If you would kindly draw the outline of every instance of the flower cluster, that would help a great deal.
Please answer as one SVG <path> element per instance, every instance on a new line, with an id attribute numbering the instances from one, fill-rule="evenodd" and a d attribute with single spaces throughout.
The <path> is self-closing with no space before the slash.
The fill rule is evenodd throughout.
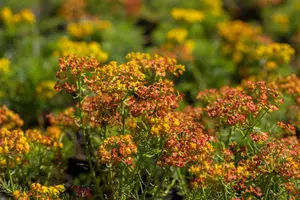
<path id="1" fill-rule="evenodd" d="M 232 142 L 229 146 L 229 149 L 222 149 L 218 157 L 219 158 L 223 158 L 208 165 L 198 165 L 192 166 L 189 170 L 190 173 L 196 176 L 192 183 L 193 187 L 206 187 L 210 184 L 216 185 L 221 183 L 225 185 L 230 192 L 238 193 L 240 198 L 258 198 L 267 193 L 261 193 L 265 183 L 260 181 L 267 178 L 272 179 L 275 177 L 282 179 L 279 179 L 283 185 L 287 184 L 290 186 L 289 190 L 298 191 L 293 193 L 293 197 L 298 198 L 299 196 L 299 189 L 289 182 L 291 179 L 299 177 L 300 171 L 298 167 L 299 163 L 298 155 L 299 157 L 299 141 L 292 137 L 284 138 L 279 140 L 274 138 L 269 141 L 269 135 L 266 133 L 255 132 L 250 134 L 251 138 L 253 142 L 252 146 L 242 146 Z M 252 147 L 256 148 L 257 152 L 253 151 Z M 274 174 L 273 178 L 270 177 Z"/>
<path id="2" fill-rule="evenodd" d="M 100 157 L 100 161 L 103 163 L 110 164 L 117 164 L 123 162 L 127 165 L 133 165 L 134 160 L 132 156 L 137 153 L 137 148 L 136 144 L 132 141 L 132 136 L 127 134 L 127 135 L 116 136 L 112 136 L 105 139 L 103 145 L 100 146 L 98 150 L 98 156 Z"/>
<path id="3" fill-rule="evenodd" d="M 13 192 L 13 196 L 15 200 L 29 200 L 29 196 L 30 197 L 34 199 L 49 200 L 60 200 L 59 195 L 65 191 L 65 187 L 62 185 L 46 186 L 42 185 L 39 183 L 32 183 L 30 187 L 30 191 L 28 193 L 22 192 L 19 190 L 17 190 Z"/>
<path id="4" fill-rule="evenodd" d="M 38 183 L 32 183 L 30 189 L 30 193 L 31 195 L 36 197 L 40 199 L 46 200 L 55 199 L 59 199 L 60 192 L 61 193 L 65 191 L 65 187 L 62 185 L 48 186 L 44 186 Z"/>
<path id="5" fill-rule="evenodd" d="M 224 21 L 226 22 L 221 22 L 218 26 L 218 28 L 219 34 L 222 39 L 223 45 L 223 51 L 227 54 L 232 55 L 233 60 L 237 63 L 238 63 L 242 62 L 245 57 L 246 57 L 253 54 L 253 46 L 258 40 L 258 36 L 261 31 L 259 27 L 254 27 L 244 22 L 240 21 Z"/>
<path id="6" fill-rule="evenodd" d="M 278 89 L 281 91 L 297 98 L 298 96 L 299 98 L 300 90 L 300 79 L 296 74 L 292 74 L 292 75 L 285 77 L 279 79 L 276 84 Z"/>
<path id="7" fill-rule="evenodd" d="M 299 84 L 300 86 L 300 81 L 299 77 L 294 74 L 291 75 L 286 77 L 284 77 L 280 78 L 271 84 L 271 86 L 285 94 L 291 97 L 294 103 L 290 105 L 287 111 L 287 115 L 289 119 L 289 123 L 298 128 L 300 127 L 300 115 L 298 114 L 300 111 L 300 89 Z"/>
<path id="8" fill-rule="evenodd" d="M 131 115 L 136 117 L 141 114 L 156 115 L 165 115 L 168 111 L 173 110 L 178 107 L 177 101 L 183 97 L 174 89 L 173 83 L 166 78 L 167 74 L 172 74 L 176 76 L 182 74 L 184 70 L 184 66 L 177 64 L 177 60 L 156 55 L 133 53 L 127 56 L 127 62 L 119 66 L 116 62 L 112 62 L 106 65 L 100 66 L 87 58 L 81 58 L 74 56 L 70 56 L 61 60 L 61 69 L 57 75 L 61 80 L 57 84 L 57 90 L 65 89 L 70 92 L 74 92 L 78 89 L 75 84 L 64 82 L 66 75 L 60 76 L 61 73 L 71 73 L 74 81 L 81 76 L 84 76 L 83 80 L 85 85 L 94 95 L 85 98 L 82 105 L 82 109 L 88 114 L 88 118 L 93 122 L 102 124 L 107 123 L 117 124 L 124 109 L 128 110 Z M 89 76 L 85 75 L 89 72 Z"/>
<path id="9" fill-rule="evenodd" d="M 49 126 L 44 135 L 40 130 L 34 129 L 28 129 L 25 134 L 26 134 L 26 136 L 31 142 L 38 143 L 47 147 L 60 148 L 62 148 L 63 144 L 60 142 L 61 136 L 61 131 L 58 127 L 54 126 Z"/>
<path id="10" fill-rule="evenodd" d="M 182 43 L 186 38 L 188 33 L 186 29 L 178 28 L 174 28 L 176 29 L 170 29 L 172 30 L 168 31 L 167 35 L 167 39 L 172 41 L 173 40 L 179 43 Z"/>
<path id="11" fill-rule="evenodd" d="M 132 96 L 129 100 L 128 104 L 130 112 L 135 117 L 146 112 L 148 116 L 156 115 L 154 116 L 165 116 L 168 112 L 173 110 L 178 107 L 178 101 L 182 99 L 182 97 L 179 93 L 175 91 L 173 86 L 173 82 L 167 81 L 160 81 L 150 86 L 143 86 L 139 88 L 136 92 L 136 97 Z"/>
<path id="12" fill-rule="evenodd" d="M 0 108 L 0 126 L 1 128 L 5 128 L 9 130 L 22 127 L 24 123 L 22 119 L 21 119 L 19 115 L 10 110 L 4 105 L 1 107 Z"/>
<path id="13" fill-rule="evenodd" d="M 28 153 L 30 149 L 29 144 L 26 137 L 25 137 L 23 132 L 20 130 L 14 130 L 10 131 L 5 128 L 1 128 L 0 131 L 0 166 L 2 166 L 8 164 L 12 165 L 16 163 L 20 163 L 22 156 Z"/>
<path id="14" fill-rule="evenodd" d="M 0 58 L 0 73 L 6 73 L 10 71 L 10 61 L 8 59 L 4 58 Z"/>
<path id="15" fill-rule="evenodd" d="M 76 195 L 78 197 L 86 199 L 90 199 L 93 198 L 91 191 L 92 190 L 88 187 L 82 187 L 73 185 L 72 187 L 71 187 L 74 192 Z"/>
<path id="16" fill-rule="evenodd" d="M 219 99 L 212 103 L 207 106 L 207 111 L 209 116 L 214 118 L 215 117 L 219 117 L 223 123 L 227 123 L 230 125 L 241 124 L 239 125 L 246 123 L 246 121 L 248 114 L 252 114 L 255 118 L 259 113 L 258 110 L 258 106 L 256 105 L 255 104 L 251 96 L 248 96 L 245 92 L 241 91 L 238 89 L 231 88 L 224 94 L 223 98 Z"/>
<path id="17" fill-rule="evenodd" d="M 41 97 L 46 99 L 50 99 L 55 95 L 56 91 L 54 90 L 55 82 L 53 81 L 43 81 L 36 87 L 36 91 L 37 95 Z"/>
<path id="18" fill-rule="evenodd" d="M 160 159 L 157 164 L 162 166 L 166 165 L 170 166 L 183 167 L 187 166 L 189 167 L 196 164 L 203 165 L 211 163 L 212 161 L 211 159 L 214 152 L 213 147 L 210 142 L 213 138 L 204 133 L 203 128 L 201 124 L 197 122 L 201 117 L 203 111 L 195 108 L 190 108 L 182 112 L 170 112 L 166 117 L 162 118 L 154 119 L 150 119 L 153 125 L 151 130 L 152 134 L 159 135 L 163 138 L 166 138 L 164 145 L 162 149 L 162 153 Z"/>
<path id="19" fill-rule="evenodd" d="M 192 9 L 177 8 L 173 8 L 171 11 L 171 13 L 172 17 L 176 20 L 183 20 L 189 23 L 202 22 L 205 17 L 204 13 L 200 11 Z"/>
<path id="20" fill-rule="evenodd" d="M 200 2 L 203 3 L 205 11 L 209 12 L 207 13 L 212 13 L 213 15 L 218 16 L 222 15 L 224 11 L 223 8 L 223 4 L 222 0 L 218 0 L 212 1 L 208 0 L 204 0 Z"/>
<path id="21" fill-rule="evenodd" d="M 103 62 L 107 60 L 108 56 L 109 55 L 105 52 L 104 52 L 99 43 L 95 42 L 89 42 L 91 43 L 83 42 L 78 42 L 70 40 L 66 38 L 62 38 L 57 44 L 57 50 L 53 53 L 56 55 L 62 57 L 67 56 L 73 54 L 80 56 L 89 56 L 97 59 L 98 61 Z"/>
<path id="22" fill-rule="evenodd" d="M 16 200 L 29 200 L 29 197 L 26 192 L 22 192 L 19 190 L 15 190 L 13 193 L 13 199 Z"/>
<path id="23" fill-rule="evenodd" d="M 272 15 L 272 19 L 275 23 L 279 24 L 283 27 L 287 26 L 288 25 L 290 20 L 289 19 L 288 15 L 279 13 L 276 13 Z"/>
<path id="24" fill-rule="evenodd" d="M 87 15 L 86 6 L 87 8 L 87 1 L 85 0 L 66 0 L 62 1 L 62 4 L 59 10 L 59 14 L 66 20 L 69 21 L 78 20 L 83 17 Z"/>
<path id="25" fill-rule="evenodd" d="M 186 68 L 182 65 L 178 64 L 176 60 L 171 58 L 165 58 L 160 56 L 156 54 L 152 55 L 143 53 L 131 53 L 126 56 L 126 58 L 129 63 L 135 63 L 143 65 L 141 69 L 142 71 L 146 71 L 146 73 L 153 70 L 157 76 L 165 77 L 167 73 L 168 72 L 176 76 L 178 76 L 182 74 L 185 69 Z"/>
<path id="26" fill-rule="evenodd" d="M 87 57 L 81 57 L 74 55 L 69 55 L 69 56 L 62 58 L 59 60 L 59 64 L 60 68 L 56 75 L 58 79 L 57 84 L 56 82 L 55 89 L 58 91 L 65 90 L 71 93 L 78 91 L 80 86 L 76 85 L 76 81 L 79 79 L 87 77 L 87 73 L 93 71 L 97 68 L 99 64 L 97 60 L 93 58 Z"/>
<path id="27" fill-rule="evenodd" d="M 268 45 L 261 45 L 257 47 L 256 52 L 256 57 L 264 63 L 265 63 L 265 67 L 268 69 L 273 69 L 278 67 L 276 66 L 283 64 L 287 64 L 290 62 L 291 58 L 291 57 L 295 52 L 295 51 L 289 44 L 277 43 L 272 43 Z"/>
<path id="28" fill-rule="evenodd" d="M 15 25 L 24 23 L 31 24 L 35 23 L 35 17 L 33 13 L 30 10 L 26 9 L 21 10 L 19 13 L 15 14 L 13 14 L 10 8 L 6 7 L 4 7 L 0 12 L 0 17 L 6 25 L 11 26 L 11 25 Z"/>
<path id="29" fill-rule="evenodd" d="M 296 134 L 296 130 L 294 126 L 290 124 L 286 124 L 280 121 L 278 121 L 277 124 L 277 126 L 283 129 L 286 133 L 286 135 L 291 135 L 295 136 Z"/>
<path id="30" fill-rule="evenodd" d="M 109 21 L 97 19 L 98 20 L 87 20 L 76 23 L 75 22 L 68 24 L 67 29 L 68 33 L 72 36 L 76 37 L 77 38 L 81 38 L 88 37 L 92 35 L 96 32 L 99 32 L 107 29 L 111 27 L 111 23 Z"/>
<path id="31" fill-rule="evenodd" d="M 157 53 L 166 57 L 174 58 L 181 61 L 191 61 L 194 59 L 192 53 L 195 47 L 195 41 L 191 40 L 185 40 L 180 43 L 169 41 L 165 44 L 160 47 L 157 51 Z M 175 37 L 174 40 L 175 42 Z"/>
<path id="32" fill-rule="evenodd" d="M 223 88 L 219 93 L 215 94 L 216 92 L 215 90 L 207 91 L 212 94 L 207 96 L 204 92 L 199 93 L 198 98 L 210 98 L 215 101 L 213 101 L 208 104 L 206 108 L 209 116 L 214 118 L 217 117 L 222 121 L 220 122 L 231 125 L 242 125 L 246 123 L 252 123 L 246 120 L 248 120 L 249 115 L 256 119 L 260 113 L 260 111 L 271 112 L 277 110 L 277 105 L 281 104 L 282 100 L 277 91 L 266 86 L 265 82 L 260 81 L 255 83 L 248 82 L 248 89 L 244 90 L 232 88 Z"/>
<path id="33" fill-rule="evenodd" d="M 68 107 L 70 108 L 67 108 L 63 111 L 56 114 L 52 113 L 48 114 L 47 117 L 48 118 L 51 125 L 54 126 L 58 126 L 62 128 L 71 128 L 75 130 L 78 128 L 75 122 L 75 109 L 72 107 Z"/>

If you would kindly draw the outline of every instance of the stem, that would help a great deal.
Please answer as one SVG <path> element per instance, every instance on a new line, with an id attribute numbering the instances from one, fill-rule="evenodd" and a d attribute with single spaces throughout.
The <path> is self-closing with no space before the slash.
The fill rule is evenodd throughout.
<path id="1" fill-rule="evenodd" d="M 119 188 L 118 195 L 119 199 L 123 199 L 122 188 L 123 178 L 124 166 L 121 171 L 121 174 L 119 184 Z"/>
<path id="2" fill-rule="evenodd" d="M 228 200 L 227 193 L 228 193 L 227 190 L 226 185 L 222 182 L 223 185 L 224 197 L 225 200 Z"/>
<path id="3" fill-rule="evenodd" d="M 93 179 L 95 179 L 96 189 L 96 190 L 99 194 L 101 199 L 102 200 L 104 199 L 103 194 L 100 187 L 99 186 L 99 182 L 97 178 L 96 177 L 95 171 L 92 162 L 92 152 L 91 154 L 92 149 L 90 137 L 89 133 L 86 131 L 86 127 L 85 127 L 82 113 L 81 109 L 82 109 L 83 94 L 82 87 L 82 82 L 80 79 L 77 81 L 77 85 L 79 89 L 79 97 L 78 95 L 79 101 L 79 106 L 78 110 L 80 119 L 80 125 L 83 132 L 85 143 L 85 150 L 87 155 L 90 171 L 91 169 L 91 174 Z"/>
<path id="4" fill-rule="evenodd" d="M 233 131 L 233 127 L 232 126 L 228 136 L 226 143 L 226 146 L 224 147 L 228 148 L 230 141 L 230 139 L 232 135 Z"/>
<path id="5" fill-rule="evenodd" d="M 173 187 L 176 182 L 176 179 L 173 179 L 171 183 L 164 192 L 166 194 L 166 196 L 169 192 Z M 153 199 L 155 199 L 157 194 L 158 193 L 156 193 Z M 158 190 L 159 192 L 159 189 Z"/>
<path id="6" fill-rule="evenodd" d="M 265 197 L 264 195 L 264 200 L 267 200 L 268 198 L 270 187 L 271 184 L 269 183 L 272 182 L 273 177 L 271 177 L 268 182 L 269 182 L 266 193 Z"/>
<path id="7" fill-rule="evenodd" d="M 126 116 L 125 110 L 124 99 L 122 102 L 122 106 L 121 104 L 122 108 L 121 112 L 122 116 L 122 133 L 124 136 L 125 132 L 125 128 Z"/>
<path id="8" fill-rule="evenodd" d="M 9 168 L 8 167 L 9 181 L 10 179 L 11 190 L 14 191 L 15 190 L 14 187 L 12 176 L 12 175 Z"/>
<path id="9" fill-rule="evenodd" d="M 180 168 L 177 168 L 176 171 L 177 174 L 179 179 L 179 184 L 180 184 L 184 194 L 183 195 L 187 194 L 186 184 L 181 174 Z"/>

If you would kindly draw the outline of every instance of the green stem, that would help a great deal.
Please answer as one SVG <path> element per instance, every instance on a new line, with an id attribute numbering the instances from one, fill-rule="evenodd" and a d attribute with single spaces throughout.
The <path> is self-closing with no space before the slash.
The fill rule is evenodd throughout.
<path id="1" fill-rule="evenodd" d="M 12 175 L 9 168 L 8 167 L 9 180 L 10 180 L 11 190 L 14 191 L 15 189 L 14 190 L 14 185 L 12 177 Z"/>
<path id="2" fill-rule="evenodd" d="M 228 200 L 227 193 L 228 193 L 227 190 L 226 186 L 223 182 L 223 184 L 224 198 L 226 200 Z"/>
<path id="3" fill-rule="evenodd" d="M 98 179 L 96 177 L 95 171 L 92 162 L 92 152 L 91 154 L 92 149 L 90 137 L 89 133 L 86 130 L 86 126 L 85 128 L 82 112 L 82 103 L 84 99 L 83 95 L 82 86 L 82 82 L 80 79 L 77 81 L 77 85 L 79 89 L 79 97 L 78 95 L 79 101 L 79 107 L 78 112 L 79 110 L 80 124 L 81 128 L 83 132 L 85 143 L 85 150 L 87 155 L 90 171 L 91 169 L 91 173 L 92 177 L 95 181 L 96 186 L 96 191 L 99 193 L 101 200 L 104 200 L 104 197 L 100 187 Z"/>
<path id="4" fill-rule="evenodd" d="M 226 142 L 226 146 L 224 147 L 228 148 L 230 141 L 230 139 L 232 135 L 233 131 L 233 127 L 231 127 L 228 137 Z"/>
<path id="5" fill-rule="evenodd" d="M 269 195 L 269 192 L 271 184 L 273 177 L 271 177 L 268 182 L 269 183 L 267 189 L 266 193 L 264 197 L 264 200 L 267 200 Z"/>
<path id="6" fill-rule="evenodd" d="M 121 104 L 122 108 L 121 113 L 122 111 L 121 115 L 122 113 L 122 133 L 124 136 L 125 132 L 125 124 L 126 120 L 125 105 L 124 101 L 123 99 L 122 104 L 122 106 Z"/>
<path id="7" fill-rule="evenodd" d="M 179 179 L 179 183 L 183 191 L 183 195 L 187 194 L 186 184 L 183 178 L 179 167 L 178 169 L 177 167 L 176 172 Z"/>

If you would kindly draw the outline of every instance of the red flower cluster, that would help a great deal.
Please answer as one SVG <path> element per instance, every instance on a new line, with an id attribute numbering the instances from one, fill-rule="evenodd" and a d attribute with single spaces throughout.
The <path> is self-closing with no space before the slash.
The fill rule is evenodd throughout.
<path id="1" fill-rule="evenodd" d="M 253 83 L 249 82 L 248 84 L 248 88 L 244 89 L 245 90 L 239 89 L 226 87 L 222 88 L 219 92 L 215 90 L 207 90 L 198 94 L 198 98 L 203 99 L 210 102 L 206 108 L 209 116 L 214 118 L 218 117 L 222 123 L 232 125 L 243 125 L 246 123 L 250 123 L 251 119 L 258 117 L 261 111 L 271 112 L 278 109 L 277 106 L 283 102 L 279 95 L 275 90 L 271 89 L 266 86 L 265 82 L 260 81 L 260 82 Z"/>
<path id="2" fill-rule="evenodd" d="M 132 141 L 132 136 L 130 135 L 121 135 L 120 137 L 118 136 L 112 136 L 104 140 L 104 144 L 99 147 L 98 154 L 102 163 L 111 164 L 118 164 L 122 162 L 123 162 L 127 165 L 134 165 L 133 160 L 134 162 L 132 155 L 136 154 L 137 152 L 137 148 L 136 144 Z"/>
<path id="3" fill-rule="evenodd" d="M 58 91 L 65 90 L 70 93 L 72 93 L 78 91 L 80 86 L 75 84 L 78 79 L 85 79 L 89 76 L 89 72 L 95 71 L 99 64 L 97 60 L 93 58 L 87 57 L 81 57 L 74 55 L 70 55 L 68 56 L 60 59 L 59 62 L 60 69 L 56 74 L 56 78 L 57 76 L 58 80 L 54 88 Z"/>
<path id="4" fill-rule="evenodd" d="M 175 112 L 168 114 L 171 116 L 169 122 L 173 122 L 165 125 L 163 129 L 168 130 L 168 134 L 167 139 L 163 148 L 163 153 L 159 162 L 157 163 L 160 165 L 166 164 L 172 166 L 182 167 L 189 166 L 193 164 L 198 164 L 202 165 L 204 163 L 208 164 L 212 162 L 211 158 L 214 150 L 210 142 L 212 138 L 206 134 L 203 133 L 203 129 L 202 125 L 197 122 L 199 115 L 199 111 L 197 108 L 193 113 L 191 108 L 186 112 Z"/>

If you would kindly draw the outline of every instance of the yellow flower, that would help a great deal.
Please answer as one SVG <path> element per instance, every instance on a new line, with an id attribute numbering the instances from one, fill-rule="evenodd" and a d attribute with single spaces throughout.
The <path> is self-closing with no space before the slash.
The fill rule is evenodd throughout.
<path id="1" fill-rule="evenodd" d="M 267 67 L 265 68 L 272 70 L 277 68 L 277 66 L 276 62 L 272 61 L 267 61 L 269 62 L 266 62 L 265 66 Z"/>
<path id="2" fill-rule="evenodd" d="M 71 23 L 67 26 L 67 30 L 70 35 L 78 38 L 82 38 L 87 36 L 91 36 L 93 34 L 94 30 L 93 24 L 89 21 L 82 21 L 84 22 L 75 23 Z"/>
<path id="3" fill-rule="evenodd" d="M 285 25 L 289 24 L 289 19 L 288 15 L 279 13 L 276 13 L 272 15 L 272 20 L 276 23 L 283 25 Z"/>
<path id="4" fill-rule="evenodd" d="M 32 24 L 34 23 L 36 19 L 35 20 L 35 16 L 30 10 L 26 9 L 22 9 L 24 10 L 20 11 L 20 13 L 19 13 L 22 19 L 27 23 Z"/>
<path id="5" fill-rule="evenodd" d="M 12 16 L 13 16 L 11 9 L 7 7 L 5 7 L 1 10 L 0 14 L 2 15 L 0 15 L 2 19 L 5 23 L 10 24 L 12 20 Z"/>
<path id="6" fill-rule="evenodd" d="M 85 42 L 80 42 L 72 41 L 66 38 L 62 38 L 62 39 L 58 41 L 58 44 L 57 49 L 54 53 L 58 56 L 62 57 L 67 56 L 73 54 L 80 56 L 90 56 L 97 59 L 97 60 L 101 62 L 105 62 L 108 58 L 108 54 L 102 50 L 102 49 L 99 43 L 93 42 L 89 43 Z"/>
<path id="7" fill-rule="evenodd" d="M 214 15 L 218 16 L 222 15 L 224 11 L 223 8 L 223 4 L 222 0 L 201 0 L 205 6 L 207 11 L 208 11 Z"/>
<path id="8" fill-rule="evenodd" d="M 82 38 L 84 37 L 93 35 L 95 32 L 96 31 L 102 31 L 107 29 L 111 27 L 111 23 L 108 21 L 98 19 L 96 20 L 87 20 L 76 23 L 71 23 L 67 26 L 67 30 L 70 35 L 77 38 Z"/>
<path id="9" fill-rule="evenodd" d="M 186 40 L 184 44 L 185 47 L 188 53 L 192 53 L 193 49 L 194 51 L 195 45 L 195 41 L 191 40 Z"/>
<path id="10" fill-rule="evenodd" d="M 9 59 L 4 58 L 0 59 L 0 73 L 3 72 L 5 73 L 9 72 L 10 68 L 10 61 L 8 60 Z"/>
<path id="11" fill-rule="evenodd" d="M 0 166 L 0 168 L 2 164 L 6 164 L 7 160 L 5 159 L 9 159 L 9 163 L 14 165 L 15 164 L 20 164 L 23 155 L 27 154 L 29 151 L 29 145 L 27 139 L 24 135 L 24 133 L 20 130 L 18 130 L 10 131 L 5 128 L 1 128 L 0 131 L 0 142 L 2 146 L 0 150 L 0 156 L 6 157 L 7 158 L 1 160 Z"/>
<path id="12" fill-rule="evenodd" d="M 60 194 L 61 193 L 65 191 L 65 187 L 63 185 L 45 186 L 38 183 L 32 183 L 30 189 L 31 196 L 34 197 L 44 199 L 58 199 Z"/>
<path id="13" fill-rule="evenodd" d="M 13 25 L 21 23 L 27 23 L 31 24 L 35 22 L 35 17 L 33 13 L 30 10 L 26 9 L 21 10 L 19 13 L 13 14 L 10 8 L 9 8 L 6 7 L 1 10 L 1 15 L 0 15 L 3 20 L 5 24 L 9 25 Z"/>
<path id="14" fill-rule="evenodd" d="M 182 43 L 184 41 L 187 36 L 188 33 L 186 29 L 178 28 L 174 29 L 173 29 L 169 31 L 168 31 L 167 35 L 167 39 L 177 41 L 175 42 Z"/>
<path id="15" fill-rule="evenodd" d="M 203 21 L 203 20 L 205 17 L 204 13 L 200 11 L 192 9 L 177 8 L 173 8 L 171 12 L 172 17 L 176 20 L 183 20 L 189 23 L 199 22 Z"/>
<path id="16" fill-rule="evenodd" d="M 101 31 L 101 30 L 105 30 L 111 27 L 111 23 L 109 21 L 103 20 L 97 20 L 94 22 L 95 28 L 95 29 Z"/>
<path id="17" fill-rule="evenodd" d="M 288 64 L 290 61 L 292 56 L 294 55 L 295 51 L 289 44 L 279 43 L 270 43 L 272 44 L 265 45 L 261 45 L 257 47 L 256 52 L 256 57 L 259 59 L 263 59 L 268 61 L 272 61 L 276 63 L 277 64 Z M 273 66 L 274 68 L 274 64 L 271 64 L 271 68 Z"/>
<path id="18" fill-rule="evenodd" d="M 45 81 L 41 82 L 36 88 L 36 91 L 38 95 L 40 95 L 45 98 L 47 99 L 51 99 L 56 93 L 55 88 L 54 90 L 55 82 L 53 81 Z"/>

